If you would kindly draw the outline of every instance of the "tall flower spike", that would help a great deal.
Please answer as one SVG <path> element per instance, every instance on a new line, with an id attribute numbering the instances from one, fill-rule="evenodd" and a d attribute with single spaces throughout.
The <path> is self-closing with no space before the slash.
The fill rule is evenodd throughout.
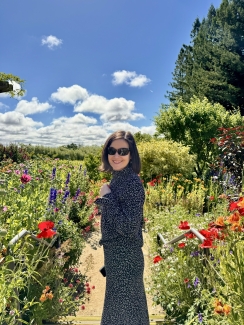
<path id="1" fill-rule="evenodd" d="M 56 202 L 57 194 L 57 190 L 55 188 L 51 188 L 50 191 L 49 202 L 50 204 L 54 204 Z"/>
<path id="2" fill-rule="evenodd" d="M 52 171 L 52 178 L 54 179 L 56 175 L 56 167 L 54 167 Z"/>
<path id="3" fill-rule="evenodd" d="M 70 173 L 68 173 L 67 178 L 65 183 L 67 186 L 70 181 Z"/>

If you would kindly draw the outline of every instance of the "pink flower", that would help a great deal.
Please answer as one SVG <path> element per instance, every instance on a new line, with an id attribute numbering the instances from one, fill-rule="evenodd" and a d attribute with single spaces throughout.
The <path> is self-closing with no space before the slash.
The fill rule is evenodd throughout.
<path id="1" fill-rule="evenodd" d="M 18 174 L 16 175 L 20 174 L 20 170 L 15 170 L 15 174 Z"/>
<path id="2" fill-rule="evenodd" d="M 93 291 L 95 288 L 94 284 L 92 287 Z"/>
<path id="3" fill-rule="evenodd" d="M 23 184 L 25 184 L 29 182 L 30 180 L 31 182 L 31 176 L 27 174 L 23 174 L 21 177 L 21 179 L 20 179 Z"/>
<path id="4" fill-rule="evenodd" d="M 73 286 L 73 284 L 70 283 L 69 286 L 71 289 Z"/>
<path id="5" fill-rule="evenodd" d="M 63 301 L 64 300 L 60 298 L 59 301 L 59 303 L 62 303 Z"/>
<path id="6" fill-rule="evenodd" d="M 3 210 L 5 213 L 8 209 L 8 207 L 6 206 L 5 207 L 4 205 Z"/>

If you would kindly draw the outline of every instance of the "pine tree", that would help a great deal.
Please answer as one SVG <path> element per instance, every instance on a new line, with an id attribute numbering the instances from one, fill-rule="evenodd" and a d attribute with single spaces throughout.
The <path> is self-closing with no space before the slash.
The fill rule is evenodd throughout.
<path id="1" fill-rule="evenodd" d="M 222 0 L 220 7 L 216 10 L 212 4 L 209 10 L 207 17 L 200 23 L 199 19 L 195 21 L 191 35 L 192 40 L 190 46 L 184 45 L 178 57 L 173 75 L 173 80 L 170 84 L 173 89 L 167 96 L 171 102 L 176 102 L 181 97 L 183 101 L 190 102 L 191 97 L 194 95 L 202 99 L 206 97 L 212 102 L 218 102 L 228 110 L 239 108 L 244 116 L 244 0 Z"/>

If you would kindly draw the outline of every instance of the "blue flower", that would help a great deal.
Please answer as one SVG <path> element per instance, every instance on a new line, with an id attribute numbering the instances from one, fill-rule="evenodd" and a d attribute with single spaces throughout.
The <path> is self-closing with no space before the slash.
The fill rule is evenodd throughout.
<path id="1" fill-rule="evenodd" d="M 56 202 L 57 194 L 57 190 L 55 188 L 51 188 L 50 191 L 49 202 L 50 204 L 54 204 Z"/>
<path id="2" fill-rule="evenodd" d="M 28 174 L 28 169 L 25 169 L 24 172 L 24 174 Z"/>

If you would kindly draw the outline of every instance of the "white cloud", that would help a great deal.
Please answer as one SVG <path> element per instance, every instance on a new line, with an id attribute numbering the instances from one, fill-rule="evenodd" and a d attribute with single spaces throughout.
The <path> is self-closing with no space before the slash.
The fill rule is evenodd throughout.
<path id="1" fill-rule="evenodd" d="M 144 75 L 140 74 L 139 76 L 135 71 L 131 71 L 121 70 L 122 71 L 117 71 L 112 74 L 113 78 L 112 83 L 115 85 L 120 85 L 124 83 L 132 87 L 142 87 L 149 83 L 151 80 Z"/>
<path id="2" fill-rule="evenodd" d="M 97 120 L 95 118 L 86 116 L 80 113 L 77 113 L 79 114 L 75 114 L 73 117 L 67 118 L 69 117 L 62 117 L 53 120 L 52 124 L 56 126 L 64 125 L 68 126 L 72 126 L 74 127 L 78 125 L 79 126 L 81 126 L 83 124 L 87 125 L 88 124 L 96 124 L 97 122 Z"/>
<path id="3" fill-rule="evenodd" d="M 112 122 L 121 121 L 136 120 L 144 118 L 143 114 L 139 113 L 134 113 L 133 111 L 135 108 L 135 102 L 130 100 L 126 100 L 125 98 L 114 98 L 109 100 L 102 96 L 96 95 L 92 95 L 85 100 L 85 101 L 77 103 L 74 108 L 74 112 L 88 112 L 98 114 L 100 114 L 100 118 L 103 122 L 114 121 Z"/>
<path id="4" fill-rule="evenodd" d="M 21 100 L 17 105 L 15 111 L 18 112 L 22 113 L 24 115 L 30 115 L 43 112 L 53 107 L 52 105 L 51 105 L 47 102 L 43 103 L 39 103 L 38 99 L 35 97 L 34 96 L 30 102 L 29 102 L 26 100 Z"/>
<path id="5" fill-rule="evenodd" d="M 46 46 L 50 49 L 54 49 L 54 48 L 59 46 L 63 43 L 62 39 L 58 39 L 56 36 L 50 35 L 48 36 L 46 36 L 42 38 L 42 45 L 48 45 Z"/>
<path id="6" fill-rule="evenodd" d="M 116 123 L 104 123 L 103 125 L 105 129 L 109 132 L 114 132 L 118 130 L 122 130 L 129 131 L 132 133 L 141 132 L 141 133 L 145 133 L 153 135 L 156 131 L 156 129 L 155 125 L 138 127 L 136 126 L 134 126 L 129 123 L 118 122 Z"/>
<path id="7" fill-rule="evenodd" d="M 0 102 L 0 109 L 6 109 L 10 107 Z"/>
<path id="8" fill-rule="evenodd" d="M 65 103 L 69 103 L 73 105 L 79 100 L 85 100 L 89 95 L 86 89 L 78 85 L 74 85 L 70 87 L 60 87 L 56 90 L 58 91 L 51 94 L 51 99 L 54 101 Z"/>

